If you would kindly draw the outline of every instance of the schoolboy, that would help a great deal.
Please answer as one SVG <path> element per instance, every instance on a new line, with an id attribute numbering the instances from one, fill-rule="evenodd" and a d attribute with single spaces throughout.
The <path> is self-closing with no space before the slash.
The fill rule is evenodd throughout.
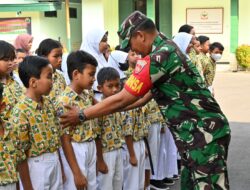
<path id="1" fill-rule="evenodd" d="M 96 136 L 94 132 L 95 122 L 92 120 L 87 121 L 78 125 L 73 128 L 65 128 L 61 137 L 62 147 L 61 153 L 64 170 L 66 177 L 66 181 L 64 184 L 64 189 L 67 190 L 82 189 L 86 188 L 89 190 L 96 190 L 97 185 L 96 180 L 96 146 L 94 140 Z M 56 109 L 59 115 L 67 112 L 64 105 L 68 104 L 69 105 L 78 107 L 80 109 L 85 109 L 93 104 L 93 97 L 89 92 L 93 85 L 95 80 L 95 74 L 97 65 L 97 61 L 93 56 L 86 52 L 82 51 L 77 51 L 69 54 L 67 61 L 68 74 L 71 81 L 70 87 L 68 85 L 59 97 L 56 105 Z M 79 118 L 84 117 L 80 113 Z"/>
<path id="2" fill-rule="evenodd" d="M 10 133 L 10 128 L 6 127 L 8 126 L 3 126 L 3 122 L 0 118 L 0 169 L 0 189 L 3 190 L 16 190 L 16 184 L 18 181 L 17 173 L 16 168 L 16 153 Z M 4 109 L 5 105 L 2 101 L 3 85 L 4 84 L 0 83 L 0 112 Z"/>
<path id="3" fill-rule="evenodd" d="M 97 155 L 98 177 L 98 190 L 121 190 L 123 182 L 123 167 L 121 147 L 122 147 L 122 138 L 121 129 L 122 125 L 121 120 L 122 116 L 119 112 L 112 114 L 99 118 L 98 119 L 97 138 L 96 142 L 97 146 Z M 102 100 L 117 93 L 120 91 L 120 76 L 117 70 L 111 67 L 107 67 L 100 70 L 97 75 L 98 89 L 103 95 Z"/>
<path id="4" fill-rule="evenodd" d="M 55 110 L 50 100 L 44 96 L 49 94 L 52 87 L 52 68 L 49 62 L 43 58 L 35 56 L 27 56 L 19 66 L 18 72 L 22 82 L 27 89 L 25 95 L 17 104 L 13 109 L 10 122 L 13 127 L 15 138 L 15 145 L 18 152 L 18 163 L 17 168 L 21 178 L 20 189 L 33 189 L 40 190 L 49 189 L 58 190 L 62 189 L 62 177 L 61 166 L 59 161 L 58 150 L 61 145 L 60 140 L 60 131 L 59 122 L 56 116 Z"/>
<path id="5" fill-rule="evenodd" d="M 25 50 L 21 49 L 17 49 L 15 50 L 16 56 L 15 60 L 14 58 L 13 71 L 13 77 L 15 81 L 19 83 L 20 86 L 24 86 L 23 85 L 19 76 L 18 72 L 18 68 L 19 64 L 23 61 L 26 56 Z"/>

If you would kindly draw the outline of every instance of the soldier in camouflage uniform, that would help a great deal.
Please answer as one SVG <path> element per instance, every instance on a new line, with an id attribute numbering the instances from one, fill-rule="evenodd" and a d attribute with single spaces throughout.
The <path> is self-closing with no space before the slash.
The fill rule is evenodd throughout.
<path id="1" fill-rule="evenodd" d="M 119 30 L 118 34 L 122 40 L 122 47 L 130 46 L 133 51 L 141 54 L 143 58 L 138 60 L 136 67 L 133 73 L 127 81 L 124 88 L 120 93 L 108 98 L 92 107 L 83 110 L 86 119 L 88 119 L 111 113 L 124 107 L 138 100 L 151 90 L 154 98 L 161 107 L 161 110 L 172 133 L 182 158 L 181 190 L 192 190 L 229 189 L 228 175 L 227 170 L 227 156 L 230 137 L 230 129 L 227 119 L 221 110 L 218 104 L 209 91 L 195 68 L 195 65 L 188 61 L 173 42 L 157 31 L 153 22 L 140 12 L 137 11 L 128 16 L 122 24 Z M 78 116 L 79 110 L 73 107 L 69 107 L 68 115 L 61 116 L 61 124 L 65 126 L 73 125 L 79 121 Z"/>

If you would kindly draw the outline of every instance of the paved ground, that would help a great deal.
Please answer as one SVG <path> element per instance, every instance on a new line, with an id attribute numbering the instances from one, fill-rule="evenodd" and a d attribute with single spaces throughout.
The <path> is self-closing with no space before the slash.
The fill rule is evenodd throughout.
<path id="1" fill-rule="evenodd" d="M 250 72 L 235 72 L 237 73 L 229 72 L 217 72 L 214 85 L 215 89 L 215 96 L 221 107 L 223 111 L 229 119 L 231 126 L 232 132 L 232 136 L 231 143 L 229 149 L 229 156 L 228 160 L 229 172 L 229 177 L 231 190 L 250 190 L 250 125 Z M 170 189 L 174 190 L 180 190 L 179 181 L 177 184 Z"/>

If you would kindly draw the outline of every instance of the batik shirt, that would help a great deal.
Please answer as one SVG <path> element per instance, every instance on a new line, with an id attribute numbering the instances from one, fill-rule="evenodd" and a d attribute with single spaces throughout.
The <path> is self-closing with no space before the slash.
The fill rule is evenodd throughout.
<path id="1" fill-rule="evenodd" d="M 122 117 L 121 113 L 117 112 L 118 113 L 109 114 L 109 115 L 98 118 L 98 124 L 97 122 L 96 132 L 98 137 L 101 138 L 102 144 L 102 148 L 103 152 L 107 152 L 121 148 L 123 142 L 122 139 Z"/>
<path id="2" fill-rule="evenodd" d="M 52 103 L 47 97 L 43 97 L 41 105 L 30 98 L 26 96 L 14 107 L 12 112 L 12 116 L 9 123 L 13 127 L 15 138 L 16 136 L 15 143 L 16 148 L 18 151 L 18 158 L 21 161 L 26 159 L 26 156 L 31 157 L 36 157 L 45 153 L 52 153 L 58 150 L 61 145 L 60 141 L 60 137 L 61 131 L 59 125 L 59 121 L 57 117 L 56 118 L 56 113 Z"/>
<path id="3" fill-rule="evenodd" d="M 162 115 L 158 106 L 158 105 L 154 99 L 153 99 L 150 101 L 144 106 L 147 110 L 146 116 L 148 121 L 151 123 L 149 124 L 159 123 L 163 123 L 165 121 Z"/>
<path id="4" fill-rule="evenodd" d="M 56 103 L 57 99 L 62 93 L 66 87 L 66 83 L 64 78 L 62 74 L 61 75 L 60 71 L 56 70 L 53 74 L 53 79 L 52 77 L 53 82 L 53 86 L 51 91 L 49 95 L 48 94 L 49 99 L 53 102 L 54 105 Z"/>
<path id="5" fill-rule="evenodd" d="M 193 64 L 195 64 L 195 65 L 203 80 L 204 80 L 204 77 L 202 65 L 200 60 L 198 59 L 199 55 L 197 55 L 195 50 L 192 48 L 189 54 L 190 59 Z"/>
<path id="6" fill-rule="evenodd" d="M 11 117 L 11 112 L 14 106 L 16 105 L 23 93 L 23 90 L 19 84 L 11 77 L 9 77 L 6 82 L 7 83 L 2 86 L 4 87 L 3 94 L 3 98 L 2 102 L 5 103 L 6 107 L 5 108 L 0 114 L 1 119 L 5 122 Z"/>
<path id="7" fill-rule="evenodd" d="M 13 143 L 13 138 L 11 135 L 10 130 L 8 127 L 4 127 L 4 135 L 2 136 L 0 136 L 0 186 L 7 185 L 7 184 L 16 183 L 18 180 L 16 167 L 17 159 L 17 155 L 16 150 Z"/>
<path id="8" fill-rule="evenodd" d="M 67 108 L 66 110 L 63 105 L 65 105 L 69 104 L 69 105 L 78 107 L 80 109 L 84 109 L 93 105 L 93 94 L 89 91 L 85 90 L 79 95 L 68 86 L 67 86 L 60 97 L 59 96 L 58 101 L 56 104 L 56 109 L 58 114 L 62 114 L 67 112 Z M 96 136 L 93 130 L 95 129 L 95 124 L 96 124 L 94 120 L 88 120 L 75 126 L 74 129 L 70 129 L 70 127 L 66 128 L 63 130 L 63 134 L 70 135 L 73 142 L 79 142 L 77 143 L 93 140 Z"/>
<path id="9" fill-rule="evenodd" d="M 203 73 L 206 85 L 208 86 L 206 87 L 212 86 L 215 75 L 216 67 L 216 63 L 212 60 L 210 56 L 209 57 L 203 53 L 200 53 L 199 58 L 198 56 L 198 61 L 201 63 L 203 71 Z"/>
<path id="10" fill-rule="evenodd" d="M 158 35 L 154 40 L 152 50 L 150 54 L 142 59 L 137 61 L 136 67 L 133 73 L 127 81 L 124 88 L 133 95 L 139 97 L 143 96 L 151 89 L 155 99 L 161 107 L 161 110 L 172 133 L 179 151 L 182 153 L 188 149 L 192 149 L 202 147 L 211 142 L 230 134 L 230 128 L 226 117 L 225 117 L 216 101 L 212 96 L 199 74 L 194 64 L 189 61 L 185 57 L 176 47 L 172 42 L 162 35 Z"/>
<path id="11" fill-rule="evenodd" d="M 125 112 L 124 114 L 123 125 L 122 124 L 123 130 L 123 135 L 126 136 L 130 136 L 130 134 L 133 138 L 133 141 L 138 141 L 143 139 L 143 138 L 148 136 L 148 130 L 149 124 L 147 120 L 146 115 L 144 112 L 143 108 L 137 108 Z"/>

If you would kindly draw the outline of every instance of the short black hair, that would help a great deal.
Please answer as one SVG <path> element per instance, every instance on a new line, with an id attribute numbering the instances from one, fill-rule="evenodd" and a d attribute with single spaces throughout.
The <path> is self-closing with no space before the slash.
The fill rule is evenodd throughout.
<path id="1" fill-rule="evenodd" d="M 194 27 L 190 25 L 186 24 L 182 25 L 179 29 L 178 33 L 183 32 L 190 34 L 191 31 Z"/>
<path id="2" fill-rule="evenodd" d="M 217 48 L 221 51 L 224 51 L 224 47 L 221 43 L 217 42 L 215 42 L 211 44 L 209 48 L 210 51 L 212 51 L 216 48 Z"/>
<path id="3" fill-rule="evenodd" d="M 202 35 L 198 37 L 198 41 L 199 40 L 201 45 L 205 43 L 205 42 L 209 40 L 209 37 L 205 36 L 202 36 Z"/>
<path id="4" fill-rule="evenodd" d="M 72 74 L 74 70 L 79 70 L 77 71 L 82 72 L 86 66 L 88 64 L 92 65 L 96 67 L 97 67 L 98 64 L 96 59 L 90 54 L 84 51 L 80 50 L 72 52 L 68 55 L 67 62 L 67 68 L 69 79 L 72 80 Z"/>
<path id="5" fill-rule="evenodd" d="M 106 82 L 104 81 L 107 81 L 113 80 L 120 79 L 120 76 L 117 70 L 111 67 L 105 67 L 103 68 L 99 71 L 97 75 L 97 79 L 98 85 L 102 85 Z"/>
<path id="6" fill-rule="evenodd" d="M 15 54 L 15 50 L 14 46 L 7 42 L 2 40 L 0 40 L 0 60 L 11 60 L 11 61 L 15 59 L 16 55 Z"/>
<path id="7" fill-rule="evenodd" d="M 147 19 L 143 21 L 134 28 L 131 34 L 132 37 L 135 33 L 136 34 L 137 31 L 142 30 L 140 31 L 152 32 L 156 30 L 156 26 L 155 24 L 151 19 L 147 18 Z"/>
<path id="8" fill-rule="evenodd" d="M 36 54 L 39 56 L 43 56 L 47 57 L 52 50 L 58 48 L 63 48 L 63 47 L 59 41 L 48 38 L 48 39 L 43 40 L 39 45 L 38 49 L 36 50 Z"/>
<path id="9" fill-rule="evenodd" d="M 49 65 L 50 64 L 48 60 L 44 58 L 37 56 L 26 56 L 23 61 L 19 64 L 19 68 L 18 70 L 19 76 L 24 86 L 27 88 L 29 87 L 29 81 L 31 77 L 35 77 L 35 78 L 39 79 L 43 68 Z"/>
<path id="10" fill-rule="evenodd" d="M 0 83 L 0 102 L 2 100 L 4 87 L 2 83 Z"/>
<path id="11" fill-rule="evenodd" d="M 20 49 L 16 49 L 15 52 L 18 53 L 26 53 L 24 49 L 18 48 Z"/>

